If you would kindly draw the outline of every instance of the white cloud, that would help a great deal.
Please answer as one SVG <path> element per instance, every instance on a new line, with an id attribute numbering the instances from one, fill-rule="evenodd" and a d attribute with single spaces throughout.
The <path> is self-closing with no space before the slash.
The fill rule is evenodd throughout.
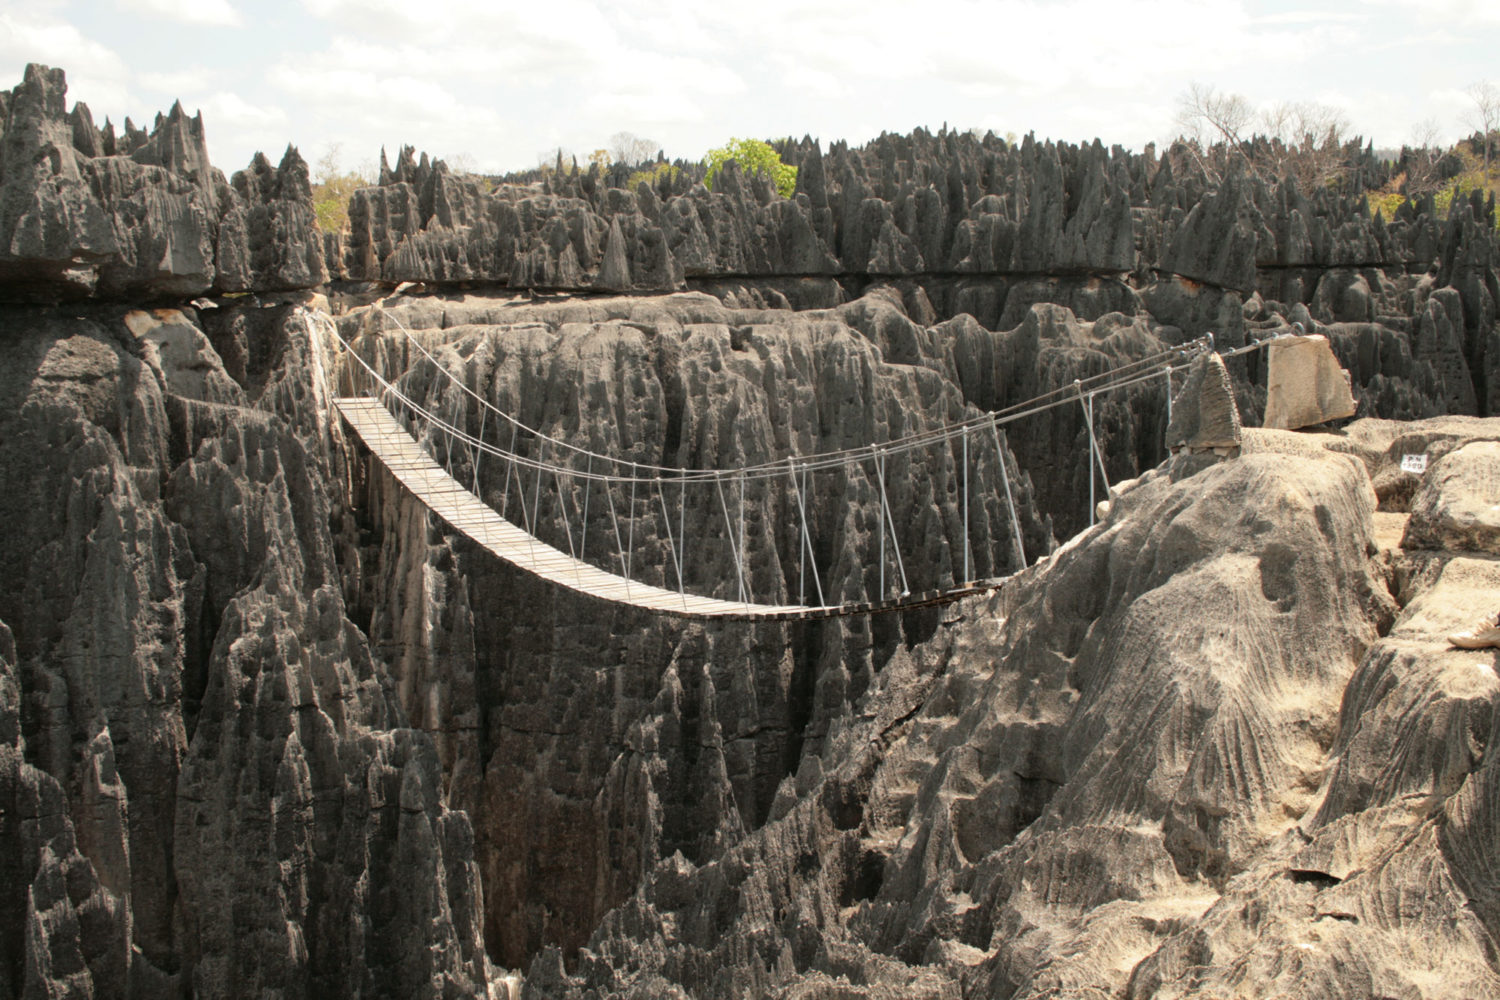
<path id="1" fill-rule="evenodd" d="M 1493 0 L 1419 0 L 1363 0 L 1364 5 L 1395 10 L 1398 15 L 1402 14 L 1427 22 L 1443 22 L 1454 25 L 1485 23 L 1500 23 L 1500 5 L 1495 4 Z"/>
<path id="2" fill-rule="evenodd" d="M 137 80 L 141 87 L 149 91 L 172 98 L 177 98 L 184 95 L 200 93 L 209 88 L 218 75 L 204 68 L 163 72 L 146 71 L 139 74 Z"/>
<path id="3" fill-rule="evenodd" d="M 0 77 L 7 88 L 21 81 L 27 62 L 75 70 L 67 73 L 69 102 L 84 101 L 99 120 L 106 114 L 122 112 L 129 104 L 128 69 L 126 62 L 112 49 L 85 36 L 75 26 L 39 10 L 24 13 L 0 13 Z"/>
<path id="4" fill-rule="evenodd" d="M 605 121 L 625 121 L 647 126 L 670 124 L 697 123 L 703 121 L 705 114 L 701 106 L 681 93 L 645 96 L 623 93 L 601 92 L 589 97 L 585 106 L 594 118 Z"/>
<path id="5" fill-rule="evenodd" d="M 274 24 L 237 0 L 110 0 L 102 6 L 206 23 L 244 16 L 241 31 L 195 33 L 191 63 L 183 63 L 180 32 L 164 31 L 159 16 L 96 16 L 101 0 L 32 0 L 0 15 L 0 68 L 17 80 L 27 59 L 70 67 L 75 96 L 118 121 L 132 90 L 144 93 L 147 117 L 177 98 L 202 108 L 215 149 L 230 150 L 229 163 L 292 140 L 311 150 L 339 142 L 352 162 L 405 142 L 439 154 L 469 153 L 486 169 L 532 166 L 538 148 L 557 146 L 587 152 L 621 129 L 649 135 L 671 155 L 693 157 L 735 135 L 800 135 L 864 142 L 882 131 L 977 125 L 1074 141 L 1094 137 L 1135 148 L 1169 137 L 1176 98 L 1194 81 L 1245 95 L 1255 105 L 1335 97 L 1359 130 L 1381 143 L 1400 142 L 1414 121 L 1431 116 L 1456 137 L 1464 104 L 1447 94 L 1493 71 L 1500 0 L 1435 0 L 1440 13 L 1422 15 L 1423 33 L 1390 28 L 1416 10 L 1416 0 L 1322 0 L 1299 9 L 1274 0 L 888 0 L 758 0 L 752 17 L 694 0 L 407 0 L 305 0 L 282 7 Z M 1390 93 L 1375 93 L 1391 77 Z"/>
<path id="6" fill-rule="evenodd" d="M 206 121 L 211 121 L 222 126 L 259 129 L 263 130 L 269 126 L 280 126 L 288 120 L 287 114 L 281 107 L 252 104 L 235 94 L 219 90 L 195 105 L 203 114 Z"/>
<path id="7" fill-rule="evenodd" d="M 117 6 L 138 13 L 189 24 L 212 26 L 240 26 L 243 20 L 237 9 L 227 0 L 116 0 Z"/>

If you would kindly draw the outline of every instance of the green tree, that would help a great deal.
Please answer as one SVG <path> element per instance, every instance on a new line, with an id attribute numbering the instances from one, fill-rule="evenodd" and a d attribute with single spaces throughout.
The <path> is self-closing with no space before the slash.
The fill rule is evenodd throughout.
<path id="1" fill-rule="evenodd" d="M 646 168 L 632 173 L 627 180 L 627 188 L 633 190 L 639 183 L 644 182 L 654 187 L 664 182 L 669 184 L 676 180 L 681 171 L 679 167 L 669 163 L 661 161 Z"/>
<path id="2" fill-rule="evenodd" d="M 316 163 L 312 187 L 313 206 L 318 224 L 323 231 L 336 233 L 342 230 L 347 222 L 347 204 L 356 189 L 372 184 L 373 180 L 368 171 L 342 171 L 340 164 L 341 145 L 333 142 Z"/>
<path id="3" fill-rule="evenodd" d="M 790 198 L 795 191 L 797 167 L 783 163 L 778 153 L 766 142 L 761 140 L 732 138 L 725 146 L 711 150 L 706 155 L 705 160 L 708 168 L 704 183 L 711 191 L 719 173 L 725 165 L 732 160 L 738 163 L 746 175 L 762 174 L 770 179 L 783 198 Z"/>

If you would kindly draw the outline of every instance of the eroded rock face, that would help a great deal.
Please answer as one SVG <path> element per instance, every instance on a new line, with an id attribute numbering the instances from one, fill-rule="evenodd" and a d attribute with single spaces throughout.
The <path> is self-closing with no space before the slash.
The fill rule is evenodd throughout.
<path id="1" fill-rule="evenodd" d="M 85 104 L 66 112 L 64 71 L 32 64 L 0 110 L 0 301 L 48 301 L 83 298 L 118 300 L 185 299 L 208 292 L 237 292 L 313 287 L 327 280 L 320 235 L 315 227 L 306 165 L 290 146 L 276 169 L 261 155 L 230 183 L 208 162 L 202 117 L 189 118 L 180 105 L 157 119 L 149 136 L 127 122 L 122 137 L 110 126 L 96 128 Z"/>
<path id="2" fill-rule="evenodd" d="M 450 797 L 473 815 L 489 904 L 488 941 L 498 962 L 524 966 L 544 944 L 576 950 L 600 915 L 629 894 L 642 872 L 675 853 L 706 862 L 766 821 L 782 778 L 845 715 L 898 644 L 920 640 L 933 627 L 930 613 L 801 625 L 698 625 L 607 607 L 529 580 L 453 534 L 433 534 L 422 514 L 386 475 L 373 468 L 364 501 L 376 534 L 362 558 L 371 639 L 393 666 L 403 705 L 415 721 L 436 731 L 452 781 Z M 401 367 L 407 326 L 482 395 L 546 433 L 638 461 L 696 468 L 726 468 L 886 440 L 954 421 L 971 410 L 931 344 L 932 365 L 883 360 L 932 337 L 884 299 L 864 301 L 824 313 L 766 314 L 728 310 L 706 295 L 657 300 L 622 299 L 530 306 L 482 300 L 415 300 L 378 317 L 350 316 L 343 326 L 367 332 L 358 349 Z M 906 571 L 917 588 L 961 577 L 963 533 L 958 517 L 965 474 L 947 450 L 890 470 L 887 487 Z M 675 587 L 666 529 L 688 533 L 688 591 L 734 598 L 738 585 L 718 498 L 712 491 L 670 500 L 672 520 L 664 524 L 658 497 L 611 498 L 634 548 L 638 579 Z M 871 469 L 856 468 L 810 485 L 806 501 L 826 601 L 864 601 L 878 591 L 879 494 Z M 793 494 L 779 482 L 752 484 L 746 504 L 748 585 L 758 601 L 812 599 L 799 567 Z M 976 439 L 969 473 L 971 577 L 1018 569 L 992 441 Z M 496 506 L 517 509 L 543 495 L 537 533 L 565 550 L 579 543 L 583 497 L 566 509 L 572 528 L 533 482 L 498 463 L 480 469 L 481 492 Z M 477 431 L 479 413 L 423 363 L 404 382 L 410 392 Z M 1005 454 L 1032 556 L 1050 547 L 1051 524 L 1037 516 L 1029 481 Z M 601 493 L 589 509 L 587 551 L 613 551 L 612 513 Z M 877 329 L 901 343 L 882 356 Z M 490 424 L 487 434 L 504 446 L 504 428 Z"/>
<path id="3" fill-rule="evenodd" d="M 1412 503 L 1411 517 L 1403 544 L 1409 547 L 1500 554 L 1500 441 L 1476 441 L 1463 445 L 1440 458 L 1428 472 Z"/>
<path id="4" fill-rule="evenodd" d="M 348 991 L 471 995 L 488 977 L 479 936 L 481 897 L 468 818 L 443 804 L 441 764 L 427 735 L 407 729 L 343 604 L 330 527 L 330 473 L 340 456 L 315 410 L 308 338 L 286 310 L 269 319 L 285 346 L 275 377 L 258 384 L 230 379 L 190 310 L 145 315 L 116 310 L 74 316 L 9 306 L 1 317 L 7 349 L 0 409 L 0 514 L 9 526 L 0 547 L 0 613 L 12 627 L 0 645 L 5 857 L 6 994 L 21 996 L 68 990 L 83 995 L 235 995 L 262 990 L 294 995 Z"/>
<path id="5" fill-rule="evenodd" d="M 1446 650 L 1445 631 L 1488 610 L 1485 562 L 1456 551 L 1417 555 L 1400 594 L 1388 593 L 1372 525 L 1376 501 L 1365 466 L 1340 441 L 1246 429 L 1243 457 L 1207 466 L 1182 457 L 1118 497 L 1106 521 L 992 598 L 961 605 L 932 642 L 891 659 L 861 714 L 785 784 L 778 816 L 713 865 L 662 862 L 628 903 L 604 919 L 577 974 L 552 983 L 556 990 L 620 996 L 675 987 L 692 995 L 885 996 L 893 986 L 915 996 L 1046 996 L 1061 991 L 1153 997 L 1270 990 L 1299 995 L 1489 995 L 1500 983 L 1488 962 L 1490 857 L 1478 847 L 1494 812 L 1487 745 L 1499 688 L 1487 654 Z"/>
<path id="6" fill-rule="evenodd" d="M 1362 415 L 1401 418 L 1494 412 L 1500 385 L 1492 205 L 1461 198 L 1444 221 L 1428 200 L 1372 220 L 1359 201 L 1382 167 L 1359 157 L 1347 194 L 1254 175 L 1232 157 L 1217 175 L 1188 155 L 918 132 L 857 148 L 788 143 L 800 184 L 792 200 L 731 169 L 711 193 L 691 173 L 627 191 L 616 176 L 567 172 L 495 189 L 406 152 L 353 202 L 347 240 L 314 229 L 305 166 L 294 151 L 226 179 L 207 163 L 201 122 L 175 108 L 151 130 L 96 128 L 83 106 L 66 113 L 61 73 L 34 67 L 0 106 L 0 296 L 121 300 L 64 314 L 9 306 L 0 315 L 0 620 L 0 735 L 0 995 L 476 995 L 505 981 L 488 963 L 527 969 L 525 995 L 889 997 L 1235 994 L 1450 996 L 1500 993 L 1489 952 L 1497 934 L 1495 680 L 1488 654 L 1448 651 L 1443 636 L 1493 612 L 1493 420 L 1360 421 L 1336 436 L 1243 431 L 1240 458 L 1165 457 L 1166 377 L 1094 399 L 1094 428 L 1115 495 L 1101 524 L 1057 550 L 1089 518 L 1089 432 L 1080 403 L 1010 423 L 964 473 L 955 455 L 889 470 L 896 538 L 913 579 L 956 580 L 964 560 L 958 496 L 971 490 L 971 577 L 1027 569 L 998 596 L 942 612 L 760 627 L 669 622 L 557 591 L 500 563 L 441 526 L 341 435 L 319 369 L 332 360 L 288 298 L 252 297 L 200 314 L 182 300 L 200 293 L 315 287 L 330 273 L 367 281 L 685 295 L 552 301 L 428 294 L 342 320 L 344 332 L 425 402 L 497 442 L 499 433 L 397 335 L 398 319 L 475 390 L 533 427 L 634 461 L 717 468 L 874 442 L 1020 403 L 1208 334 L 1227 348 L 1296 324 L 1329 338 Z M 832 600 L 878 592 L 879 489 L 856 467 L 811 495 L 820 580 Z M 773 483 L 747 496 L 748 584 L 758 599 L 791 599 L 807 575 L 790 557 L 791 491 Z M 731 596 L 738 582 L 712 498 L 682 498 L 694 590 Z M 665 497 L 619 498 L 643 578 L 673 586 Z M 1253 352 L 1216 369 L 1217 400 L 1257 424 L 1267 404 L 1267 364 Z M 486 498 L 515 509 L 539 494 L 502 465 L 473 471 Z M 584 515 L 575 502 L 524 514 L 557 546 Z M 595 494 L 582 541 L 599 547 L 612 519 Z M 1018 496 L 1022 538 L 1010 538 L 1000 469 Z"/>

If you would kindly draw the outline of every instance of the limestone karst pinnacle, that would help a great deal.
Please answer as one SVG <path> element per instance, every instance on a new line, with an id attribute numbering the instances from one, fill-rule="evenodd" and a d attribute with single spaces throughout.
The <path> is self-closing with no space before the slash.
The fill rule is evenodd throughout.
<path id="1" fill-rule="evenodd" d="M 96 128 L 86 108 L 66 109 L 62 72 L 33 66 L 0 110 L 0 996 L 889 997 L 1500 996 L 1492 943 L 1500 933 L 1500 772 L 1494 651 L 1450 649 L 1446 637 L 1496 610 L 1494 470 L 1500 355 L 1492 204 L 1459 198 L 1443 218 L 1429 199 L 1376 222 L 1354 186 L 1385 181 L 1389 168 L 1358 151 L 1350 188 L 1310 190 L 1237 162 L 1218 181 L 1182 153 L 917 131 L 858 146 L 806 139 L 783 146 L 800 179 L 790 200 L 745 176 L 706 191 L 692 175 L 627 189 L 624 175 L 568 173 L 488 188 L 408 149 L 350 204 L 346 233 L 316 230 L 306 167 L 295 149 L 226 177 L 208 163 L 202 121 L 175 107 L 147 130 Z M 1166 376 L 1096 399 L 1093 417 L 1113 495 L 1103 519 L 1088 528 L 1091 468 L 1082 406 L 1053 408 L 996 442 L 971 519 L 976 574 L 1016 574 L 1000 592 L 943 609 L 818 623 L 703 626 L 595 603 L 513 570 L 434 520 L 333 420 L 315 386 L 325 355 L 302 311 L 318 310 L 423 404 L 468 418 L 466 398 L 413 360 L 397 321 L 486 398 L 530 427 L 641 463 L 720 468 L 867 443 L 1010 406 L 1207 335 L 1229 350 L 1302 323 L 1348 370 L 1355 417 L 1311 433 L 1264 428 L 1269 366 L 1260 352 L 1231 356 L 1212 372 L 1238 444 L 1170 452 L 1204 428 L 1203 411 L 1169 410 Z M 891 513 L 912 568 L 952 572 L 961 478 L 915 468 L 891 481 Z M 831 487 L 811 497 L 829 592 L 861 594 L 881 499 Z M 639 503 L 633 520 L 648 575 L 669 565 L 656 515 Z M 782 531 L 771 492 L 747 503 L 747 535 Z M 751 545 L 757 587 L 785 587 L 791 571 Z M 1011 484 L 1028 563 L 1021 567 L 997 481 Z M 500 465 L 480 476 L 483 495 L 509 496 Z"/>

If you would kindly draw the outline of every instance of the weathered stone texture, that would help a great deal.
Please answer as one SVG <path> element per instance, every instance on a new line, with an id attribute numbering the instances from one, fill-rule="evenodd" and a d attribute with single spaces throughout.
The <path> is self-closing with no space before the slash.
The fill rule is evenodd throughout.
<path id="1" fill-rule="evenodd" d="M 202 117 L 189 118 L 179 104 L 157 119 L 149 136 L 126 123 L 125 135 L 118 139 L 110 126 L 97 130 L 84 104 L 66 113 L 64 72 L 32 64 L 0 111 L 0 301 L 42 301 L 83 298 L 121 299 L 187 298 L 204 293 L 313 287 L 327 280 L 321 237 L 314 225 L 306 164 L 290 146 L 276 169 L 261 155 L 230 183 L 208 162 Z"/>
<path id="2" fill-rule="evenodd" d="M 1489 655 L 1448 650 L 1443 636 L 1495 611 L 1495 423 L 1500 387 L 1493 204 L 1465 197 L 1441 220 L 1430 197 L 1372 219 L 1360 197 L 1391 174 L 1361 152 L 1341 190 L 1266 176 L 1231 152 L 1216 172 L 1182 146 L 1146 151 L 919 131 L 856 147 L 786 142 L 800 179 L 792 199 L 731 168 L 710 193 L 694 167 L 627 191 L 621 172 L 567 170 L 497 187 L 406 150 L 351 202 L 347 235 L 315 229 L 306 167 L 294 150 L 226 179 L 207 162 L 202 122 L 175 108 L 146 130 L 94 126 L 86 106 L 65 110 L 62 73 L 33 66 L 0 106 L 0 297 L 114 301 L 0 312 L 0 758 L 0 996 L 471 995 L 891 997 L 1496 995 L 1497 688 Z M 321 375 L 332 347 L 295 310 L 315 297 L 262 295 L 187 306 L 193 295 L 312 288 L 333 276 L 335 301 L 370 301 L 370 283 L 421 282 L 386 308 L 339 317 L 343 332 L 418 399 L 497 442 L 502 431 L 413 352 L 398 322 L 489 401 L 543 432 L 634 462 L 721 468 L 878 442 L 1057 393 L 1070 402 L 1005 425 L 963 470 L 954 451 L 886 470 L 896 540 L 913 579 L 956 580 L 964 558 L 959 496 L 970 491 L 971 577 L 1022 570 L 999 481 L 1008 472 L 1030 562 L 997 596 L 951 608 L 807 625 L 673 623 L 559 592 L 497 562 L 436 522 L 342 435 Z M 1233 348 L 1292 327 L 1327 337 L 1361 417 L 1335 434 L 1239 429 L 1232 415 L 1285 426 L 1266 355 L 1205 360 L 1168 427 L 1165 377 L 1094 398 L 1094 429 L 1114 493 L 1100 524 L 1081 534 L 1093 468 L 1075 382 L 1206 336 Z M 826 596 L 860 601 L 878 592 L 879 485 L 859 461 L 808 497 Z M 774 481 L 747 490 L 748 584 L 757 598 L 783 600 L 804 587 L 790 490 Z M 683 496 L 692 590 L 732 597 L 738 584 L 715 496 Z M 667 493 L 621 504 L 641 577 L 672 586 Z M 557 546 L 583 516 L 577 484 L 527 517 Z M 485 497 L 515 510 L 537 483 L 493 462 L 476 475 Z M 596 554 L 612 527 L 597 493 L 584 528 Z M 501 284 L 537 299 L 451 295 L 462 284 Z M 1243 453 L 1225 462 L 1166 452 L 1175 443 Z M 549 302 L 547 290 L 632 293 Z M 1425 474 L 1400 469 L 1405 453 L 1430 457 Z"/>
<path id="3" fill-rule="evenodd" d="M 1240 448 L 1242 428 L 1230 378 L 1222 358 L 1213 353 L 1205 353 L 1196 358 L 1188 372 L 1182 388 L 1174 400 L 1175 408 L 1166 432 L 1167 446 L 1174 450 L 1185 448 L 1190 452 L 1236 449 Z"/>
<path id="4" fill-rule="evenodd" d="M 1339 366 L 1326 337 L 1287 336 L 1274 339 L 1266 350 L 1268 355 L 1267 396 L 1263 426 L 1270 428 L 1295 429 L 1323 424 L 1355 415 L 1356 407 L 1351 391 L 1349 374 Z"/>
<path id="5" fill-rule="evenodd" d="M 1490 440 L 1467 443 L 1439 458 L 1426 473 L 1422 485 L 1411 502 L 1411 516 L 1403 545 L 1410 547 L 1481 552 L 1500 555 L 1500 441 Z"/>
<path id="6" fill-rule="evenodd" d="M 1295 995 L 1490 996 L 1500 985 L 1486 957 L 1494 916 L 1486 881 L 1494 868 L 1478 839 L 1493 833 L 1489 759 L 1481 749 L 1500 691 L 1485 655 L 1443 650 L 1455 623 L 1490 610 L 1493 583 L 1483 561 L 1447 551 L 1418 561 L 1396 603 L 1372 552 L 1374 497 L 1364 462 L 1342 453 L 1343 439 L 1245 430 L 1245 457 L 1205 467 L 1180 458 L 1117 497 L 1106 521 L 992 598 L 965 603 L 930 645 L 890 659 L 863 715 L 785 784 L 774 819 L 712 865 L 662 862 L 630 901 L 604 919 L 575 975 L 553 980 L 552 993 L 622 996 L 671 984 L 691 995 L 881 996 L 894 984 L 920 996 L 1188 995 L 1270 990 Z"/>
<path id="7" fill-rule="evenodd" d="M 82 319 L 10 306 L 2 316 L 9 360 L 0 375 L 0 515 L 9 527 L 0 546 L 0 606 L 16 637 L 3 643 L 4 819 L 6 908 L 6 995 L 236 995 L 247 992 L 466 995 L 482 989 L 487 975 L 479 935 L 481 898 L 467 818 L 445 808 L 439 761 L 426 735 L 406 729 L 370 659 L 365 637 L 345 615 L 330 530 L 328 477 L 334 461 L 307 396 L 284 396 L 278 376 L 258 385 L 231 380 L 190 311 L 92 312 Z M 310 386 L 307 335 L 283 313 L 285 351 L 276 367 L 297 384 Z"/>

